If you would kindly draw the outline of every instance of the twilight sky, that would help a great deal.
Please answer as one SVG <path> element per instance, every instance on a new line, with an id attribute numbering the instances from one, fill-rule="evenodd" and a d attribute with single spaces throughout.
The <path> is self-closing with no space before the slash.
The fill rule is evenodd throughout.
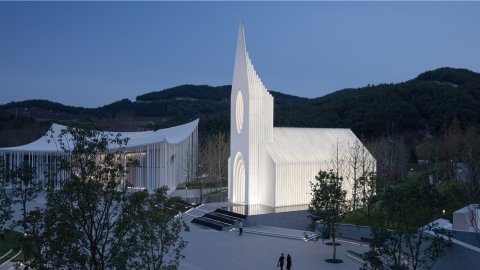
<path id="1" fill-rule="evenodd" d="M 30 99 L 46 99 L 74 106 L 97 107 L 125 98 L 133 100 L 138 95 L 182 84 L 198 84 L 223 85 L 231 83 L 238 25 L 241 20 L 245 26 L 247 49 L 258 73 L 268 89 L 305 97 L 318 97 L 340 89 L 382 83 L 400 82 L 411 79 L 424 71 L 446 66 L 464 68 L 480 73 L 480 2 L 201 2 L 43 2 L 0 2 L 0 103 Z"/>

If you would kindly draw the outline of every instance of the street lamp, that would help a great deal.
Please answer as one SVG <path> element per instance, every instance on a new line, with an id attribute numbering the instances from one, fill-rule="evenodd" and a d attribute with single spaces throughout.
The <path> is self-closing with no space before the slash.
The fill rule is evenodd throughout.
<path id="1" fill-rule="evenodd" d="M 23 258 L 24 262 L 26 262 L 28 258 L 27 253 L 27 239 L 28 235 L 25 231 L 24 233 L 23 246 Z"/>
<path id="2" fill-rule="evenodd" d="M 196 176 L 192 177 L 195 183 L 196 179 L 200 179 L 200 203 L 203 203 L 203 178 L 208 177 L 208 174 L 202 174 L 202 176 Z M 188 190 L 189 178 L 190 178 L 188 174 L 185 175 L 186 180 L 185 189 L 185 199 L 187 202 L 188 194 Z"/>
<path id="3" fill-rule="evenodd" d="M 209 176 L 207 175 L 209 174 L 202 174 L 202 176 L 198 177 L 200 180 L 200 204 L 204 203 L 203 202 L 203 181 L 202 179 Z"/>
<path id="4" fill-rule="evenodd" d="M 187 199 L 188 197 L 188 174 L 185 175 L 186 180 L 185 187 L 185 201 L 189 202 L 188 201 Z"/>

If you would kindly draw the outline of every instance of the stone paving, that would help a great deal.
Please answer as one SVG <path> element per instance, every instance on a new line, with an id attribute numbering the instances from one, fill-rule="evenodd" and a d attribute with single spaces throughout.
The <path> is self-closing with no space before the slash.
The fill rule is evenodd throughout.
<path id="1" fill-rule="evenodd" d="M 336 264 L 325 263 L 325 259 L 331 258 L 332 254 L 332 247 L 324 244 L 320 241 L 316 242 L 299 240 L 248 233 L 248 227 L 246 227 L 242 236 L 239 236 L 237 231 L 223 231 L 207 230 L 199 227 L 193 224 L 189 224 L 191 231 L 184 233 L 184 238 L 189 242 L 184 252 L 185 258 L 181 260 L 180 266 L 179 270 L 234 269 L 277 269 L 277 260 L 283 252 L 286 258 L 289 253 L 292 257 L 292 269 L 324 269 L 328 270 L 332 269 L 360 269 L 361 263 L 357 260 L 347 256 L 347 250 L 352 250 L 358 253 L 362 253 L 368 251 L 368 247 L 364 245 L 348 241 L 342 243 L 337 248 L 337 258 L 342 259 L 344 263 Z M 297 231 L 296 234 L 302 234 L 303 232 Z"/>
<path id="2" fill-rule="evenodd" d="M 342 242 L 337 248 L 337 258 L 342 259 L 344 263 L 338 264 L 325 263 L 325 259 L 332 258 L 332 247 L 326 245 L 321 241 L 316 242 L 299 240 L 303 234 L 303 231 L 285 229 L 270 227 L 245 227 L 243 236 L 239 236 L 237 231 L 219 231 L 202 228 L 189 222 L 190 231 L 183 234 L 184 238 L 189 242 L 184 252 L 185 258 L 181 260 L 179 270 L 211 270 L 218 269 L 222 270 L 249 269 L 276 269 L 278 259 L 281 253 L 292 255 L 292 269 L 324 269 L 328 270 L 359 269 L 362 263 L 346 255 L 348 249 L 360 253 L 368 251 L 368 247 L 354 242 Z M 45 194 L 40 194 L 28 208 L 42 207 L 45 203 Z M 288 234 L 295 237 L 290 238 L 262 235 L 269 232 L 273 234 Z M 8 263 L 0 267 L 0 270 L 12 270 L 12 265 Z M 21 215 L 18 208 L 14 216 Z"/>

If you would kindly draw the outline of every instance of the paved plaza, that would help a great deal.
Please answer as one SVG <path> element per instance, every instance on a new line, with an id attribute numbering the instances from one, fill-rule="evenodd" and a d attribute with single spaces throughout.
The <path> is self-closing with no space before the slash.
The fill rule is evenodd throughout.
<path id="1" fill-rule="evenodd" d="M 237 231 L 223 231 L 207 230 L 193 224 L 188 224 L 191 231 L 184 234 L 184 238 L 189 241 L 186 249 L 184 250 L 185 258 L 181 260 L 180 266 L 180 270 L 227 269 L 233 270 L 238 269 L 276 269 L 278 259 L 283 252 L 286 258 L 289 253 L 292 257 L 292 269 L 327 269 L 359 269 L 361 263 L 347 255 L 347 250 L 351 250 L 360 253 L 368 251 L 368 247 L 350 241 L 342 242 L 337 248 L 337 258 L 342 259 L 344 263 L 338 264 L 325 263 L 325 259 L 331 258 L 332 254 L 332 247 L 324 244 L 320 241 L 316 242 L 261 235 L 247 232 L 250 228 L 246 227 L 243 235 L 239 236 Z M 304 232 L 297 231 L 298 235 Z"/>
<path id="2" fill-rule="evenodd" d="M 222 270 L 267 269 L 276 269 L 278 258 L 282 252 L 286 256 L 290 254 L 292 258 L 292 269 L 317 269 L 334 270 L 359 269 L 362 263 L 351 257 L 347 256 L 347 249 L 360 253 L 367 251 L 369 247 L 353 242 L 340 239 L 341 245 L 337 247 L 337 258 L 342 259 L 344 263 L 336 264 L 325 263 L 325 259 L 332 257 L 332 247 L 324 244 L 320 241 L 316 242 L 260 235 L 252 231 L 261 231 L 265 233 L 269 230 L 277 232 L 276 228 L 246 228 L 242 236 L 238 236 L 238 231 L 220 231 L 205 229 L 193 224 L 189 224 L 190 232 L 184 232 L 183 237 L 189 242 L 184 252 L 185 258 L 181 260 L 179 270 L 207 270 L 218 269 Z M 13 264 L 7 262 L 0 270 L 13 270 Z M 296 231 L 296 235 L 303 235 L 302 231 Z"/>
<path id="3" fill-rule="evenodd" d="M 332 258 L 332 247 L 325 244 L 321 241 L 316 242 L 300 240 L 304 235 L 303 231 L 285 229 L 263 226 L 245 227 L 243 235 L 239 236 L 237 231 L 218 231 L 204 228 L 188 222 L 190 232 L 183 233 L 183 238 L 189 242 L 183 253 L 186 257 L 181 260 L 179 270 L 198 270 L 227 269 L 232 270 L 239 269 L 276 269 L 278 259 L 281 253 L 292 255 L 292 269 L 327 269 L 359 269 L 362 263 L 351 257 L 347 256 L 347 249 L 361 254 L 369 250 L 367 246 L 352 241 L 340 240 L 341 245 L 337 247 L 337 258 L 342 259 L 344 263 L 338 264 L 325 263 L 325 259 Z M 28 208 L 44 207 L 46 194 L 42 192 Z M 7 263 L 0 268 L 0 270 L 13 270 L 12 264 Z M 19 218 L 20 212 L 16 209 L 15 217 Z M 278 236 L 267 236 L 269 234 Z"/>

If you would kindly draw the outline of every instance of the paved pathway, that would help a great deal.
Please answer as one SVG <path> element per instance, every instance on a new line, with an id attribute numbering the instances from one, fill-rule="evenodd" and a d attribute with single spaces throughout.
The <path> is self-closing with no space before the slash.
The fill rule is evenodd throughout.
<path id="1" fill-rule="evenodd" d="M 0 266 L 0 270 L 14 270 L 13 263 L 11 262 L 5 262 L 7 263 L 3 264 Z"/>
<path id="2" fill-rule="evenodd" d="M 0 270 L 14 270 L 14 263 L 8 261 L 1 264 L 0 265 Z M 8 258 L 15 257 L 21 253 L 19 252 L 15 253 L 10 253 L 6 256 L 8 256 Z M 23 269 L 25 267 L 20 267 L 20 269 Z"/>

